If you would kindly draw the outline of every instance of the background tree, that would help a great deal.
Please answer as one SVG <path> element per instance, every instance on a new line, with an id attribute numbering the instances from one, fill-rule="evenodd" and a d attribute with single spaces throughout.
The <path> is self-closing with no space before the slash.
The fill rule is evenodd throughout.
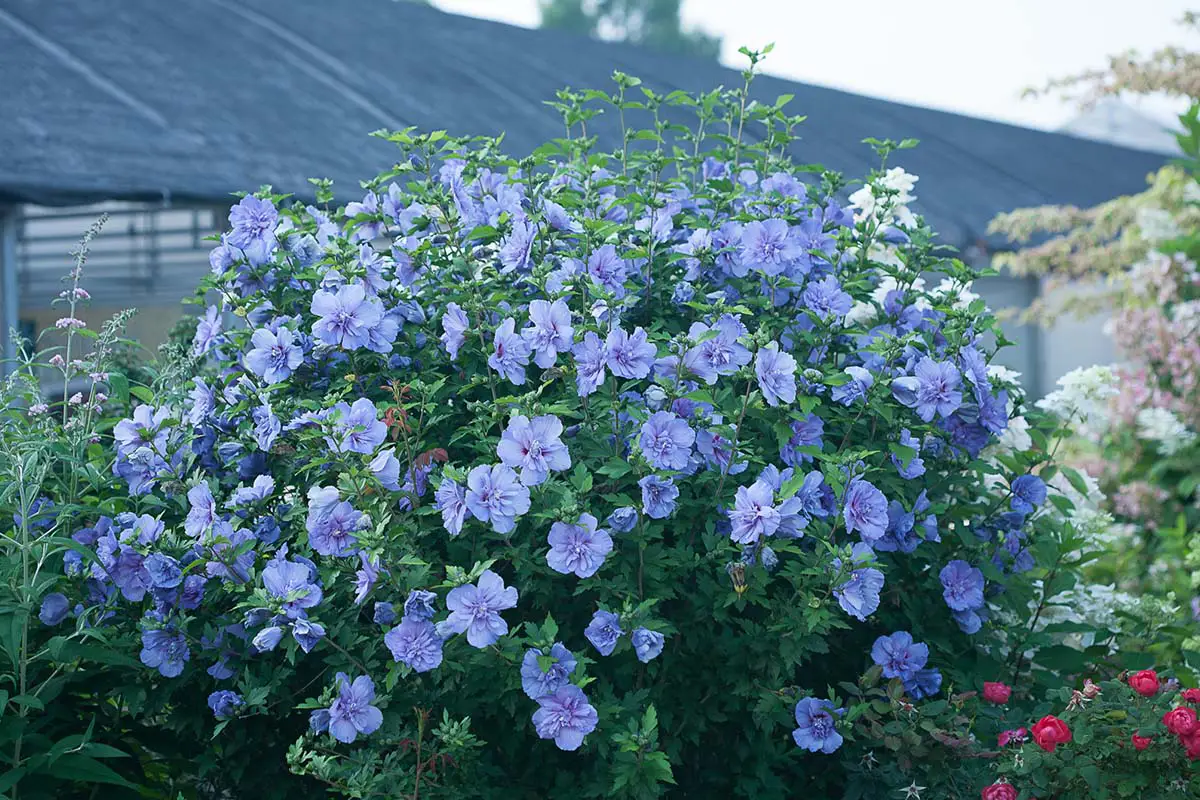
<path id="1" fill-rule="evenodd" d="M 540 0 L 541 27 L 567 30 L 597 38 L 643 45 L 659 50 L 716 59 L 720 54 L 721 38 L 700 30 L 684 30 L 681 19 L 682 0 Z"/>
<path id="2" fill-rule="evenodd" d="M 1113 199 L 1093 208 L 1050 206 L 1017 210 L 993 219 L 989 232 L 1005 234 L 1021 248 L 996 256 L 996 263 L 1015 274 L 1039 276 L 1044 287 L 1043 298 L 1026 311 L 1026 316 L 1047 325 L 1063 314 L 1088 315 L 1102 310 L 1109 314 L 1105 330 L 1116 344 L 1118 380 L 1113 395 L 1066 443 L 1064 459 L 1083 469 L 1087 477 L 1076 488 L 1115 520 L 1108 554 L 1096 560 L 1089 579 L 1138 596 L 1159 596 L 1180 608 L 1179 643 L 1168 643 L 1161 652 L 1181 652 L 1190 667 L 1200 666 L 1200 639 L 1194 623 L 1200 618 L 1200 379 L 1200 121 L 1200 54 L 1192 47 L 1169 46 L 1145 56 L 1130 52 L 1112 57 L 1107 68 L 1049 82 L 1044 89 L 1030 91 L 1034 96 L 1058 91 L 1086 107 L 1106 97 L 1157 95 L 1188 101 L 1190 109 L 1179 117 L 1178 159 L 1149 176 L 1145 192 Z M 1189 12 L 1181 22 L 1190 33 L 1200 32 L 1200 16 Z M 1073 372 L 1059 381 L 1069 384 L 1079 377 Z"/>
<path id="3" fill-rule="evenodd" d="M 1147 190 L 1139 194 L 1119 197 L 1091 208 L 1051 205 L 1017 210 L 996 216 L 988 232 L 1004 234 L 1021 248 L 996 255 L 995 263 L 1017 275 L 1034 275 L 1044 278 L 1047 291 L 1072 283 L 1085 291 L 1053 294 L 1049 291 L 1032 306 L 1026 314 L 1047 324 L 1063 313 L 1089 314 L 1106 307 L 1119 305 L 1123 288 L 1117 279 L 1148 254 L 1157 238 L 1169 238 L 1154 223 L 1163 208 L 1171 208 L 1185 228 L 1200 221 L 1200 210 L 1184 202 L 1183 191 L 1191 182 L 1184 170 L 1171 166 L 1149 177 Z M 1105 97 L 1163 95 L 1195 103 L 1200 97 L 1200 54 L 1190 47 L 1166 46 L 1145 56 L 1132 51 L 1112 56 L 1107 67 L 1049 81 L 1042 89 L 1028 89 L 1026 95 L 1035 97 L 1057 93 L 1087 109 Z M 1186 13 L 1180 24 L 1187 31 L 1200 34 L 1200 14 Z"/>

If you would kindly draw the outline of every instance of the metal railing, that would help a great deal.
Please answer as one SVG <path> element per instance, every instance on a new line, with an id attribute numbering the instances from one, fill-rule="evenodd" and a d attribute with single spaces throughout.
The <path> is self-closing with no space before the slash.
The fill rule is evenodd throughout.
<path id="1" fill-rule="evenodd" d="M 220 211 L 211 207 L 177 207 L 164 204 L 111 203 L 61 209 L 24 206 L 17 217 L 17 255 L 19 296 L 21 309 L 46 308 L 61 289 L 61 278 L 71 269 L 71 252 L 85 228 L 103 212 L 109 214 L 108 222 L 91 244 L 83 282 L 96 306 L 151 305 L 173 305 L 189 294 L 208 269 L 208 254 L 214 243 L 205 240 L 221 227 Z"/>

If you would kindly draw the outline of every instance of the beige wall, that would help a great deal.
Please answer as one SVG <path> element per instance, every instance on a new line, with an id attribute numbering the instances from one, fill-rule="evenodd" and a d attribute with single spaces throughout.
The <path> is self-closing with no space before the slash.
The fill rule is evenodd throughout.
<path id="1" fill-rule="evenodd" d="M 1106 311 L 1081 319 L 1071 316 L 1064 316 L 1053 326 L 1042 330 L 1041 365 L 1042 385 L 1046 392 L 1053 390 L 1058 379 L 1073 369 L 1098 364 L 1111 364 L 1118 360 L 1113 340 L 1103 331 L 1109 315 Z M 1082 290 L 1077 284 L 1063 288 L 1049 291 L 1043 286 L 1042 297 L 1052 308 L 1066 292 L 1077 293 Z"/>
<path id="2" fill-rule="evenodd" d="M 153 357 L 158 346 L 165 341 L 173 325 L 186 314 L 194 314 L 193 307 L 179 305 L 172 307 L 165 306 L 142 308 L 128 321 L 124 337 L 141 345 L 143 355 Z M 33 320 L 39 333 L 49 328 L 55 330 L 44 335 L 39 342 L 39 351 L 52 347 L 61 347 L 65 342 L 65 336 L 53 327 L 56 320 L 68 314 L 66 306 L 54 309 L 24 309 L 21 316 L 25 320 Z M 123 309 L 112 307 L 81 307 L 77 311 L 77 317 L 87 323 L 89 329 L 99 331 L 106 321 Z M 61 384 L 61 374 L 48 369 L 42 369 L 41 376 L 43 388 L 48 390 Z M 91 351 L 93 340 L 76 336 L 73 342 L 72 359 Z"/>
<path id="3" fill-rule="evenodd" d="M 176 322 L 185 315 L 185 307 L 180 305 L 176 307 L 162 307 L 140 308 L 127 325 L 125 337 L 137 341 L 152 354 L 161 343 L 165 341 L 170 330 Z M 98 331 L 106 321 L 124 309 L 113 307 L 100 308 L 88 307 L 77 310 L 77 317 L 87 323 L 88 328 Z M 68 314 L 65 307 L 55 309 L 23 310 L 22 317 L 34 320 L 37 330 L 53 328 L 56 320 Z M 63 337 L 56 332 L 46 335 L 41 341 L 42 347 L 62 343 Z"/>

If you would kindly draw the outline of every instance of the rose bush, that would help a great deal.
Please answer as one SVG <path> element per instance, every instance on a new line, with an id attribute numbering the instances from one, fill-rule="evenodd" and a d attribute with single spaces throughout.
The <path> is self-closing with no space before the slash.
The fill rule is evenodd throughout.
<path id="1" fill-rule="evenodd" d="M 44 636 L 68 627 L 137 646 L 142 697 L 124 724 L 158 732 L 185 764 L 171 767 L 170 789 L 206 796 L 334 791 L 348 797 L 791 796 L 800 780 L 815 797 L 1008 797 L 1082 785 L 1047 761 L 1007 762 L 990 742 L 1011 716 L 1057 759 L 1087 741 L 1040 698 L 1082 675 L 1087 657 L 1123 668 L 1121 653 L 1072 650 L 1063 637 L 1106 632 L 1046 620 L 1093 549 L 1068 497 L 1050 487 L 1060 421 L 1027 406 L 1018 385 L 990 361 L 1007 341 L 994 316 L 968 289 L 976 271 L 949 255 L 909 206 L 917 179 L 889 161 L 913 143 L 872 142 L 881 166 L 860 184 L 786 157 L 801 121 L 777 103 L 750 102 L 747 84 L 735 92 L 657 95 L 618 73 L 616 91 L 559 94 L 567 135 L 518 160 L 503 155 L 496 140 L 381 131 L 401 152 L 395 167 L 365 184 L 362 200 L 335 207 L 329 184 L 316 181 L 316 205 L 263 189 L 236 204 L 201 293 L 216 299 L 196 325 L 194 375 L 146 388 L 107 374 L 110 416 L 71 466 L 92 479 L 88 494 L 55 483 L 43 493 L 68 510 L 51 516 L 56 578 L 39 588 Z M 601 153 L 590 135 L 602 110 L 621 120 L 619 151 Z M 8 413 L 42 437 L 61 435 L 61 422 L 36 406 Z M 1172 755 L 1170 780 L 1190 780 L 1185 761 Z M 625 127 L 637 113 L 651 121 L 646 130 Z"/>

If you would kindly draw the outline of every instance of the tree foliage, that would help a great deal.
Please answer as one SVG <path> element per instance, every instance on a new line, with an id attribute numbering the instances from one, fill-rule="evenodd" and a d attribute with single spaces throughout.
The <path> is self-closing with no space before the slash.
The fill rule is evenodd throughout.
<path id="1" fill-rule="evenodd" d="M 688 30 L 683 27 L 681 16 L 682 0 L 540 0 L 541 27 L 566 30 L 595 38 L 641 45 L 657 50 L 714 59 L 720 56 L 721 38 L 698 29 Z"/>

